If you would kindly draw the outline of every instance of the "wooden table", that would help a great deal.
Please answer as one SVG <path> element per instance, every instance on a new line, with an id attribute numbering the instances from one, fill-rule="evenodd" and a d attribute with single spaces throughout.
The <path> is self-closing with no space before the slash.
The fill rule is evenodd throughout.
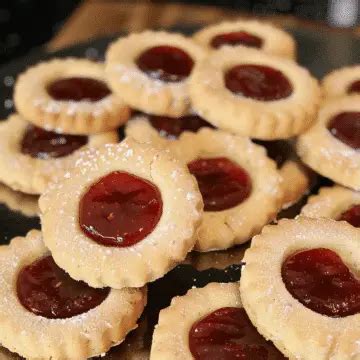
<path id="1" fill-rule="evenodd" d="M 174 26 L 178 24 L 187 25 L 204 25 L 238 17 L 247 15 L 231 9 L 220 8 L 209 6 L 169 3 L 165 2 L 161 3 L 155 3 L 150 0 L 137 1 L 133 0 L 124 1 L 118 0 L 85 0 L 81 4 L 69 18 L 59 32 L 48 45 L 49 50 L 56 50 L 80 42 L 103 36 L 114 34 L 123 31 L 139 31 L 149 28 L 161 28 Z M 291 27 L 300 25 L 304 26 L 326 26 L 325 24 L 319 23 L 308 22 L 289 16 L 273 16 L 270 20 L 282 26 L 289 26 Z"/>

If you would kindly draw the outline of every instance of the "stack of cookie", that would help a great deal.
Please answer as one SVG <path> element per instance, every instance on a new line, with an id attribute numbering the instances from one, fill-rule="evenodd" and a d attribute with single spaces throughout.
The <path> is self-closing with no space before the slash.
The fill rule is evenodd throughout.
<path id="1" fill-rule="evenodd" d="M 340 95 L 333 84 L 339 73 L 328 76 L 323 86 L 327 99 L 323 105 L 321 87 L 308 71 L 295 62 L 296 45 L 290 35 L 270 25 L 253 21 L 239 21 L 207 27 L 190 38 L 177 34 L 148 31 L 121 38 L 109 46 L 104 64 L 75 59 L 55 60 L 32 67 L 18 78 L 15 89 L 15 104 L 20 115 L 13 115 L 0 127 L 2 180 L 15 189 L 41 195 L 39 201 L 42 231 L 30 231 L 25 238 L 16 238 L 0 249 L 0 344 L 29 359 L 83 359 L 102 354 L 121 342 L 136 325 L 147 301 L 146 284 L 162 277 L 184 259 L 192 249 L 203 252 L 226 249 L 253 239 L 245 255 L 240 284 L 211 284 L 201 289 L 192 289 L 183 297 L 175 298 L 169 308 L 162 310 L 153 337 L 150 359 L 294 359 L 333 360 L 356 359 L 360 358 L 360 283 L 358 279 L 360 248 L 360 194 L 359 112 L 356 105 L 358 87 L 356 68 L 347 76 Z M 311 173 L 295 154 L 296 150 L 305 164 L 317 172 L 348 188 L 338 186 L 323 190 L 304 207 L 302 217 L 269 225 L 282 209 L 298 201 L 309 190 Z M 127 137 L 119 140 L 118 134 L 124 132 Z"/>

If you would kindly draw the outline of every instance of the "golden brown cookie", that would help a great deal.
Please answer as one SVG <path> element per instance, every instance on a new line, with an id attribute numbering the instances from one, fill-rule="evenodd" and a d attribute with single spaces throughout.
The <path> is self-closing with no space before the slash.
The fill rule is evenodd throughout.
<path id="1" fill-rule="evenodd" d="M 253 238 L 251 247 L 246 253 L 244 259 L 245 265 L 242 272 L 240 283 L 240 292 L 243 305 L 250 319 L 264 337 L 271 340 L 285 354 L 291 359 L 328 360 L 358 359 L 360 355 L 359 343 L 360 339 L 360 286 L 358 277 L 360 252 L 360 231 L 346 223 L 327 219 L 313 219 L 300 217 L 295 220 L 283 219 L 276 225 L 266 226 L 260 235 Z"/>
<path id="2" fill-rule="evenodd" d="M 195 359 L 199 360 L 214 359 L 251 359 L 258 358 L 259 354 L 266 354 L 268 359 L 286 359 L 273 345 L 262 337 L 251 323 L 242 306 L 238 283 L 211 283 L 203 288 L 194 288 L 188 291 L 186 295 L 173 298 L 170 306 L 160 311 L 158 324 L 155 328 L 151 351 L 150 360 L 188 360 Z"/>
<path id="3" fill-rule="evenodd" d="M 309 169 L 304 166 L 296 155 L 292 141 L 287 141 L 282 140 L 278 141 L 256 141 L 254 142 L 265 147 L 267 152 L 267 155 L 276 162 L 279 172 L 283 179 L 282 185 L 284 192 L 282 209 L 286 209 L 298 202 L 301 198 L 309 192 L 314 176 Z"/>
<path id="4" fill-rule="evenodd" d="M 130 109 L 118 96 L 113 94 L 106 83 L 104 65 L 93 61 L 82 59 L 68 58 L 66 59 L 55 59 L 32 66 L 19 76 L 16 82 L 14 92 L 14 100 L 17 111 L 24 117 L 39 127 L 58 132 L 79 135 L 92 134 L 112 130 L 127 121 L 130 115 Z"/>
<path id="5" fill-rule="evenodd" d="M 188 114 L 190 107 L 190 101 L 188 93 L 188 80 L 193 68 L 205 55 L 205 51 L 196 43 L 180 34 L 169 33 L 165 32 L 146 31 L 141 33 L 135 33 L 119 39 L 110 45 L 106 55 L 106 71 L 108 80 L 114 92 L 124 99 L 131 107 L 147 113 L 177 117 Z"/>
<path id="6" fill-rule="evenodd" d="M 360 96 L 356 95 L 329 101 L 322 107 L 318 115 L 318 119 L 315 125 L 297 139 L 297 150 L 298 154 L 304 163 L 320 174 L 329 178 L 335 182 L 355 190 L 360 190 L 360 105 L 359 107 Z"/>
<path id="7" fill-rule="evenodd" d="M 269 23 L 261 21 L 242 19 L 234 21 L 227 21 L 208 26 L 195 33 L 193 39 L 208 50 L 217 49 L 223 46 L 238 46 L 256 48 L 268 53 L 291 59 L 296 59 L 296 44 L 292 36 L 283 30 Z"/>
<path id="8" fill-rule="evenodd" d="M 41 232 L 33 230 L 27 234 L 26 238 L 18 237 L 13 239 L 9 246 L 1 246 L 0 251 L 1 264 L 0 269 L 0 315 L 1 319 L 0 336 L 0 343 L 13 352 L 17 353 L 28 359 L 69 359 L 80 360 L 105 353 L 110 347 L 123 341 L 127 333 L 137 327 L 136 323 L 141 314 L 146 303 L 146 289 L 93 289 L 84 283 L 74 281 L 62 270 L 58 268 L 43 243 Z"/>
<path id="9" fill-rule="evenodd" d="M 34 217 L 39 215 L 38 196 L 34 195 L 30 195 L 15 191 L 3 184 L 0 184 L 0 202 L 6 205 L 11 211 L 19 212 L 24 215 L 30 217 Z"/>
<path id="10" fill-rule="evenodd" d="M 147 114 L 141 114 L 141 113 L 133 116 L 125 127 L 125 131 L 126 135 L 131 137 L 140 142 L 159 142 L 165 146 L 170 145 L 169 141 L 175 140 L 185 131 L 196 133 L 202 128 L 206 127 L 213 128 L 211 124 L 207 122 L 199 116 L 193 113 L 177 118 L 165 116 L 159 116 Z"/>
<path id="11" fill-rule="evenodd" d="M 118 134 L 114 131 L 86 136 L 78 136 L 54 133 L 31 125 L 20 115 L 12 115 L 5 121 L 0 124 L 0 181 L 12 188 L 29 194 L 41 194 L 52 180 L 60 174 L 67 168 L 69 160 L 81 149 L 98 146 L 102 144 L 111 143 L 116 143 L 118 140 Z"/>
<path id="12" fill-rule="evenodd" d="M 139 287 L 162 276 L 184 259 L 195 243 L 195 233 L 202 215 L 202 199 L 195 180 L 184 165 L 172 157 L 165 151 L 157 149 L 145 144 L 139 144 L 131 138 L 120 143 L 86 151 L 80 155 L 70 171 L 41 197 L 39 202 L 45 243 L 50 250 L 57 264 L 64 269 L 75 279 L 84 281 L 94 287 L 110 286 L 114 288 Z"/>
<path id="13" fill-rule="evenodd" d="M 247 138 L 227 133 L 223 131 L 204 128 L 195 134 L 188 132 L 183 133 L 178 140 L 171 143 L 171 152 L 186 164 L 198 182 L 204 203 L 204 212 L 201 224 L 197 232 L 197 241 L 194 250 L 207 251 L 225 249 L 250 240 L 252 236 L 260 231 L 263 226 L 275 218 L 281 207 L 283 198 L 282 179 L 273 161 L 267 157 L 263 148 L 253 143 Z"/>
<path id="14" fill-rule="evenodd" d="M 350 95 L 355 95 L 360 93 L 360 65 L 354 65 L 352 66 L 344 67 L 333 71 L 326 75 L 322 81 L 322 87 L 324 96 L 329 98 Z"/>
<path id="15" fill-rule="evenodd" d="M 335 186 L 331 187 L 324 187 L 320 189 L 318 194 L 311 196 L 306 204 L 301 211 L 302 215 L 313 218 L 329 218 L 342 221 L 346 221 L 356 227 L 360 227 L 360 193 L 340 186 Z"/>
<path id="16" fill-rule="evenodd" d="M 320 101 L 320 88 L 316 79 L 312 77 L 308 71 L 290 60 L 267 54 L 259 50 L 224 47 L 214 52 L 207 58 L 196 65 L 193 71 L 189 84 L 189 91 L 194 110 L 201 116 L 215 126 L 238 134 L 264 140 L 271 140 L 289 138 L 303 132 L 313 124 Z"/>

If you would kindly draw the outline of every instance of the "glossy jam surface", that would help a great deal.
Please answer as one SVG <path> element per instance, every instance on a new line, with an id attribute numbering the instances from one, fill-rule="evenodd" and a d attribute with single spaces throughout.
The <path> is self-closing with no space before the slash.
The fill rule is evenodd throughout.
<path id="1" fill-rule="evenodd" d="M 341 220 L 346 221 L 355 227 L 360 228 L 360 203 L 359 205 L 355 205 L 351 207 L 343 213 L 341 215 L 339 219 L 337 220 Z"/>
<path id="2" fill-rule="evenodd" d="M 194 323 L 189 333 L 189 348 L 195 360 L 279 360 L 285 358 L 274 346 L 271 342 L 266 341 L 258 332 L 252 324 L 243 308 L 237 308 L 228 307 L 221 308 L 213 312 L 198 322 Z"/>
<path id="3" fill-rule="evenodd" d="M 231 32 L 219 34 L 212 38 L 211 43 L 212 47 L 217 49 L 224 45 L 234 46 L 241 45 L 249 47 L 258 48 L 262 48 L 263 40 L 259 37 L 244 31 L 237 31 L 235 32 Z"/>
<path id="4" fill-rule="evenodd" d="M 54 99 L 60 101 L 81 101 L 86 100 L 91 102 L 95 102 L 100 100 L 111 94 L 111 92 L 105 82 L 96 79 L 83 77 L 70 77 L 57 80 L 51 83 L 47 87 L 47 91 L 50 96 Z"/>
<path id="5" fill-rule="evenodd" d="M 243 202 L 251 193 L 251 179 L 247 172 L 237 164 L 226 158 L 209 158 L 205 159 L 197 159 L 187 165 L 190 171 L 196 178 L 203 198 L 205 211 L 222 211 L 236 206 Z"/>
<path id="6" fill-rule="evenodd" d="M 63 270 L 58 267 L 51 256 L 47 256 L 39 259 L 22 269 L 18 275 L 17 284 L 17 292 L 18 298 L 23 306 L 29 311 L 39 316 L 51 319 L 63 319 L 73 317 L 77 315 L 85 313 L 101 304 L 105 300 L 109 293 L 109 289 L 93 289 L 83 282 L 74 280 Z"/>
<path id="7" fill-rule="evenodd" d="M 360 80 L 358 80 L 354 82 L 348 87 L 348 91 L 347 92 L 351 94 L 352 93 L 360 93 Z"/>
<path id="8" fill-rule="evenodd" d="M 335 116 L 329 121 L 328 125 L 328 129 L 334 137 L 341 141 L 350 147 L 356 150 L 360 150 L 360 112 L 344 112 Z"/>
<path id="9" fill-rule="evenodd" d="M 141 241 L 153 231 L 161 217 L 162 213 L 162 200 L 160 192 L 157 187 L 148 181 L 128 173 L 116 171 L 105 176 L 91 186 L 83 196 L 80 202 L 79 213 L 79 220 L 80 226 L 85 235 L 102 245 L 116 247 L 126 247 L 131 246 Z"/>
<path id="10" fill-rule="evenodd" d="M 145 51 L 137 58 L 136 63 L 139 68 L 145 73 L 152 78 L 168 82 L 178 82 L 183 80 L 189 76 L 192 70 L 194 63 L 191 57 L 182 49 L 172 46 L 156 46 Z"/>
<path id="11" fill-rule="evenodd" d="M 160 135 L 169 139 L 173 139 L 178 138 L 181 133 L 185 131 L 196 132 L 201 128 L 206 127 L 214 128 L 213 126 L 200 117 L 196 115 L 192 115 L 184 116 L 179 118 L 175 118 L 163 116 L 158 116 L 150 115 L 149 119 L 152 126 L 157 129 Z"/>
<path id="12" fill-rule="evenodd" d="M 42 129 L 34 126 L 29 126 L 25 132 L 21 144 L 21 152 L 32 157 L 42 159 L 57 158 L 66 156 L 74 152 L 74 151 L 87 144 L 88 140 L 88 136 L 80 136 L 60 134 Z"/>
<path id="13" fill-rule="evenodd" d="M 264 66 L 248 64 L 238 65 L 228 70 L 225 74 L 225 84 L 228 89 L 235 94 L 261 101 L 274 101 L 286 98 L 292 94 L 293 88 L 286 76 L 281 72 L 268 66 Z"/>
<path id="14" fill-rule="evenodd" d="M 308 308 L 318 313 L 332 317 L 343 317 L 355 314 L 360 311 L 360 282 L 349 269 L 338 255 L 334 251 L 323 248 L 317 248 L 298 252 L 288 257 L 282 265 L 282 277 L 285 285 L 290 294 Z"/>

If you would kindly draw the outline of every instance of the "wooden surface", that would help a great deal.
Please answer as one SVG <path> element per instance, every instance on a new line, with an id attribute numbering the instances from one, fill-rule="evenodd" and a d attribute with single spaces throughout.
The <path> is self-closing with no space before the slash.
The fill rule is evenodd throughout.
<path id="1" fill-rule="evenodd" d="M 59 32 L 48 45 L 49 50 L 56 50 L 80 42 L 87 41 L 91 39 L 124 31 L 129 32 L 152 28 L 167 28 L 178 24 L 185 25 L 204 25 L 238 17 L 247 16 L 234 10 L 222 8 L 184 4 L 168 3 L 155 3 L 151 1 L 138 1 L 130 0 L 126 1 L 116 0 L 85 0 L 75 11 L 69 18 Z M 296 26 L 300 23 L 310 26 L 317 26 L 312 23 L 307 23 L 291 17 L 271 17 L 270 20 L 283 26 Z"/>

